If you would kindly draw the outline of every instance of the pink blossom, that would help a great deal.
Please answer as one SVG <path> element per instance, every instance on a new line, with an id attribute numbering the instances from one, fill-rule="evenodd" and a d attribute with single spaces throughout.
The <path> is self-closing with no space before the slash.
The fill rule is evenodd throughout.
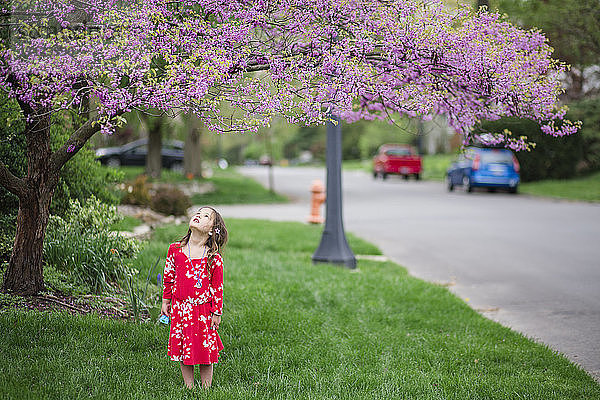
<path id="1" fill-rule="evenodd" d="M 563 120 L 566 110 L 559 108 L 558 97 L 562 89 L 559 76 L 566 66 L 551 58 L 552 50 L 542 32 L 521 30 L 494 13 L 473 13 L 467 8 L 449 11 L 438 0 L 354 0 L 348 3 L 335 0 L 279 0 L 275 3 L 262 0 L 202 0 L 119 2 L 112 0 L 90 0 L 85 2 L 34 0 L 21 10 L 19 1 L 12 6 L 14 29 L 10 36 L 1 38 L 0 88 L 33 110 L 51 109 L 55 112 L 80 106 L 85 96 L 96 106 L 103 134 L 114 132 L 114 117 L 130 110 L 151 108 L 173 113 L 195 113 L 212 131 L 256 131 L 275 115 L 283 115 L 289 122 L 301 124 L 324 123 L 330 111 L 350 122 L 360 119 L 384 119 L 393 114 L 429 119 L 436 114 L 445 114 L 452 127 L 464 134 L 466 143 L 475 139 L 470 132 L 481 121 L 509 116 L 536 120 L 544 133 L 558 137 L 575 133 L 582 124 Z M 493 140 L 520 150 L 527 141 L 496 134 Z M 33 38 L 18 26 L 34 25 L 46 34 Z"/>

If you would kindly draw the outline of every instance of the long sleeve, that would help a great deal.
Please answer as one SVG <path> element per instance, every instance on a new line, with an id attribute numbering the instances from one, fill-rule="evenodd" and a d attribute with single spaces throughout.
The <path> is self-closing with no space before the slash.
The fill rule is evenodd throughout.
<path id="1" fill-rule="evenodd" d="M 210 285 L 211 294 L 212 296 L 210 308 L 210 312 L 216 314 L 221 315 L 223 311 L 223 262 L 221 256 L 217 253 L 213 259 L 212 263 L 213 263 L 212 275 Z"/>
<path id="2" fill-rule="evenodd" d="M 175 278 L 175 259 L 173 246 L 172 244 L 169 248 L 166 258 L 165 266 L 163 276 L 163 299 L 172 299 L 172 290 Z"/>

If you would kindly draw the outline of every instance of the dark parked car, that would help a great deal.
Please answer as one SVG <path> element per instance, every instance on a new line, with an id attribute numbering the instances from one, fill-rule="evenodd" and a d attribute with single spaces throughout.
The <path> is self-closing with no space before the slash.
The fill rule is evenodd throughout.
<path id="1" fill-rule="evenodd" d="M 101 163 L 112 167 L 125 166 L 134 166 L 145 165 L 148 151 L 147 147 L 148 139 L 144 138 L 126 144 L 122 146 L 116 147 L 101 148 L 96 150 L 96 157 Z M 162 143 L 161 155 L 163 167 L 183 171 L 184 147 L 183 141 L 171 140 Z"/>
<path id="2" fill-rule="evenodd" d="M 449 191 L 453 190 L 455 186 L 463 186 L 468 192 L 472 192 L 475 187 L 485 187 L 491 190 L 498 188 L 506 189 L 513 193 L 517 193 L 519 182 L 520 184 L 520 167 L 517 159 L 513 153 L 509 149 L 495 148 L 485 148 L 469 147 L 461 154 L 456 162 L 452 163 L 447 172 L 447 187 Z"/>

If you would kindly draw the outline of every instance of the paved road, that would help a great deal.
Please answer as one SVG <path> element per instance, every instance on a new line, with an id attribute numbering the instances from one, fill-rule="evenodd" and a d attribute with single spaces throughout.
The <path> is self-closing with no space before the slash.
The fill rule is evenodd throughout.
<path id="1" fill-rule="evenodd" d="M 580 365 L 600 382 L 600 205 L 577 202 L 557 201 L 510 194 L 481 192 L 471 194 L 460 191 L 448 193 L 441 182 L 406 181 L 392 177 L 386 181 L 374 180 L 365 172 L 354 171 L 343 174 L 344 223 L 347 230 L 378 245 L 385 255 L 407 268 L 411 274 L 429 281 L 449 284 L 450 289 L 488 317 L 549 345 Z M 276 206 L 237 206 L 221 207 L 224 216 L 305 221 L 309 211 L 309 186 L 314 179 L 326 180 L 323 168 L 275 168 L 275 190 L 293 198 L 292 204 Z M 267 185 L 267 168 L 247 166 L 239 171 Z"/>

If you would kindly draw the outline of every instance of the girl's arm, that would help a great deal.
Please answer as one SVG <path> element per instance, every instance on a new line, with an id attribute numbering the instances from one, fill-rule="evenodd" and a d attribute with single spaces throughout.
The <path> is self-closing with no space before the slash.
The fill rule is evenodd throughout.
<path id="1" fill-rule="evenodd" d="M 217 315 L 221 315 L 223 308 L 223 262 L 221 256 L 217 253 L 214 257 L 212 261 L 213 265 L 212 275 L 210 284 L 212 296 L 212 299 L 210 307 L 210 313 Z"/>
<path id="2" fill-rule="evenodd" d="M 163 276 L 163 300 L 171 300 L 172 296 L 172 290 L 175 278 L 175 266 L 174 245 L 170 245 L 166 258 L 165 266 Z"/>

